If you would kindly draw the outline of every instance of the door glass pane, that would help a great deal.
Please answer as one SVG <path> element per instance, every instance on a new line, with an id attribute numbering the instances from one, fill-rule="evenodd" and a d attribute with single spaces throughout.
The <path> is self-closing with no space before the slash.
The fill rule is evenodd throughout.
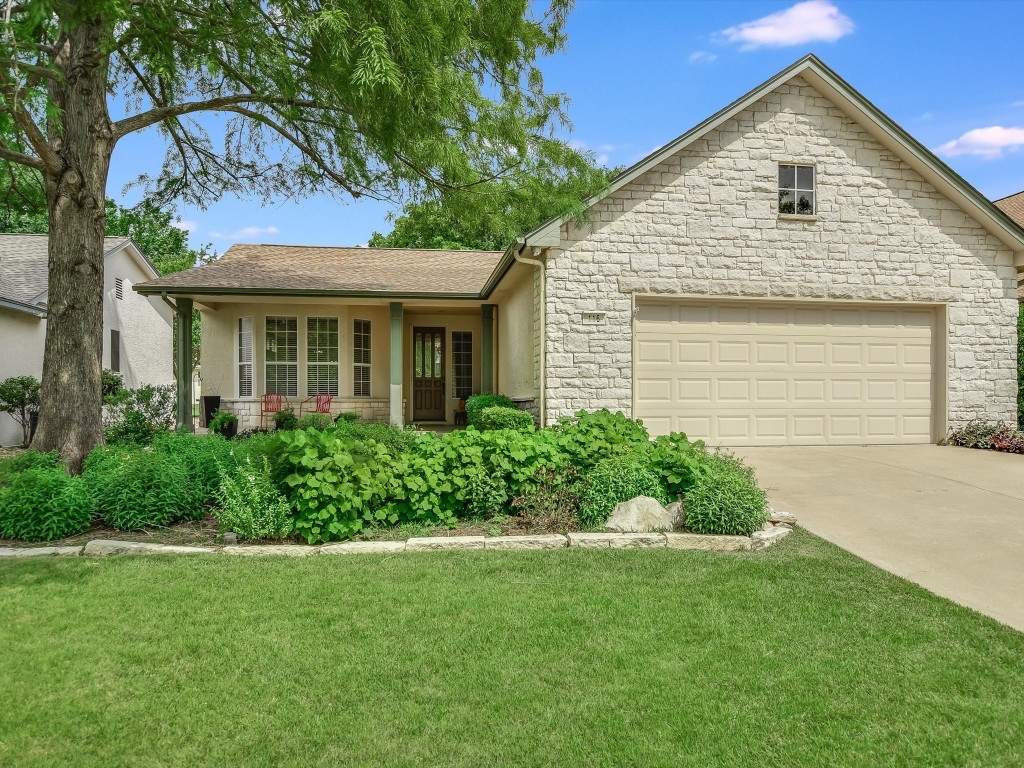
<path id="1" fill-rule="evenodd" d="M 423 369 L 422 341 L 421 336 L 418 332 L 414 338 L 414 375 L 417 377 L 422 377 Z"/>
<path id="2" fill-rule="evenodd" d="M 434 378 L 441 378 L 442 374 L 442 355 L 441 346 L 442 340 L 440 334 L 435 334 L 433 338 L 434 342 Z"/>

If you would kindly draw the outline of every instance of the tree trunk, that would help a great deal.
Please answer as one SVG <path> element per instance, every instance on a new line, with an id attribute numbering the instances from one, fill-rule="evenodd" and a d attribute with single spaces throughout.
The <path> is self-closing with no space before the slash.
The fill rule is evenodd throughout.
<path id="1" fill-rule="evenodd" d="M 84 458 L 102 439 L 101 363 L 103 338 L 104 202 L 108 171 L 114 143 L 106 96 L 108 58 L 99 45 L 105 31 L 103 19 L 76 20 L 75 28 L 62 37 L 58 56 L 67 81 L 51 85 L 50 95 L 60 112 L 48 124 L 49 141 L 60 159 L 59 167 L 44 172 L 49 220 L 49 262 L 48 311 L 41 393 L 39 425 L 31 447 L 39 451 L 58 450 L 71 472 L 80 473 Z"/>

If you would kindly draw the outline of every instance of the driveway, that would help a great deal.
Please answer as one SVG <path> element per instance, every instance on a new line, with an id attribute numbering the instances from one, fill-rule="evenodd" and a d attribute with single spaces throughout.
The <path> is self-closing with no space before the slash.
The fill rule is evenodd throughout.
<path id="1" fill-rule="evenodd" d="M 1024 631 L 1024 456 L 931 445 L 902 447 L 748 448 L 735 451 L 753 465 L 775 508 L 795 513 L 800 525 L 876 565 L 919 584 L 932 591 Z"/>

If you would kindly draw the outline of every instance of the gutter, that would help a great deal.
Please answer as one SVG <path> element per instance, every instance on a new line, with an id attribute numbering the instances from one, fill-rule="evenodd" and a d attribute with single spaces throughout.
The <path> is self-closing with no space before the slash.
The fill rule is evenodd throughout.
<path id="1" fill-rule="evenodd" d="M 23 302 L 17 300 L 0 297 L 0 307 L 31 314 L 41 318 L 47 318 L 47 310 L 42 307 L 36 306 Z"/>
<path id="2" fill-rule="evenodd" d="M 520 254 L 527 248 L 524 240 L 522 247 L 514 247 L 513 254 L 515 261 L 536 267 L 540 273 L 540 315 L 539 319 L 540 355 L 539 388 L 539 401 L 538 405 L 540 426 L 544 427 L 546 423 L 546 263 L 539 259 L 542 249 L 537 246 L 530 246 L 532 258 L 525 257 Z M 518 246 L 517 242 L 512 246 Z"/>
<path id="3" fill-rule="evenodd" d="M 417 299 L 462 300 L 479 300 L 486 297 L 476 293 L 410 292 L 397 292 L 354 290 L 279 289 L 204 287 L 154 285 L 144 284 L 133 285 L 132 289 L 142 295 L 158 295 L 165 297 L 169 294 L 227 296 L 290 296 L 336 298 Z"/>

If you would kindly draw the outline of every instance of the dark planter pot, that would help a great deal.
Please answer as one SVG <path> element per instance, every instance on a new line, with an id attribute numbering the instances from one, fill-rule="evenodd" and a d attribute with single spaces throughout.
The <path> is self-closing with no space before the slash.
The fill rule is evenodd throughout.
<path id="1" fill-rule="evenodd" d="M 203 395 L 201 398 L 202 422 L 204 427 L 208 427 L 213 414 L 220 408 L 221 396 L 217 395 Z"/>
<path id="2" fill-rule="evenodd" d="M 225 424 L 220 433 L 225 439 L 232 439 L 236 436 L 238 429 L 238 422 L 234 422 L 227 424 Z"/>

